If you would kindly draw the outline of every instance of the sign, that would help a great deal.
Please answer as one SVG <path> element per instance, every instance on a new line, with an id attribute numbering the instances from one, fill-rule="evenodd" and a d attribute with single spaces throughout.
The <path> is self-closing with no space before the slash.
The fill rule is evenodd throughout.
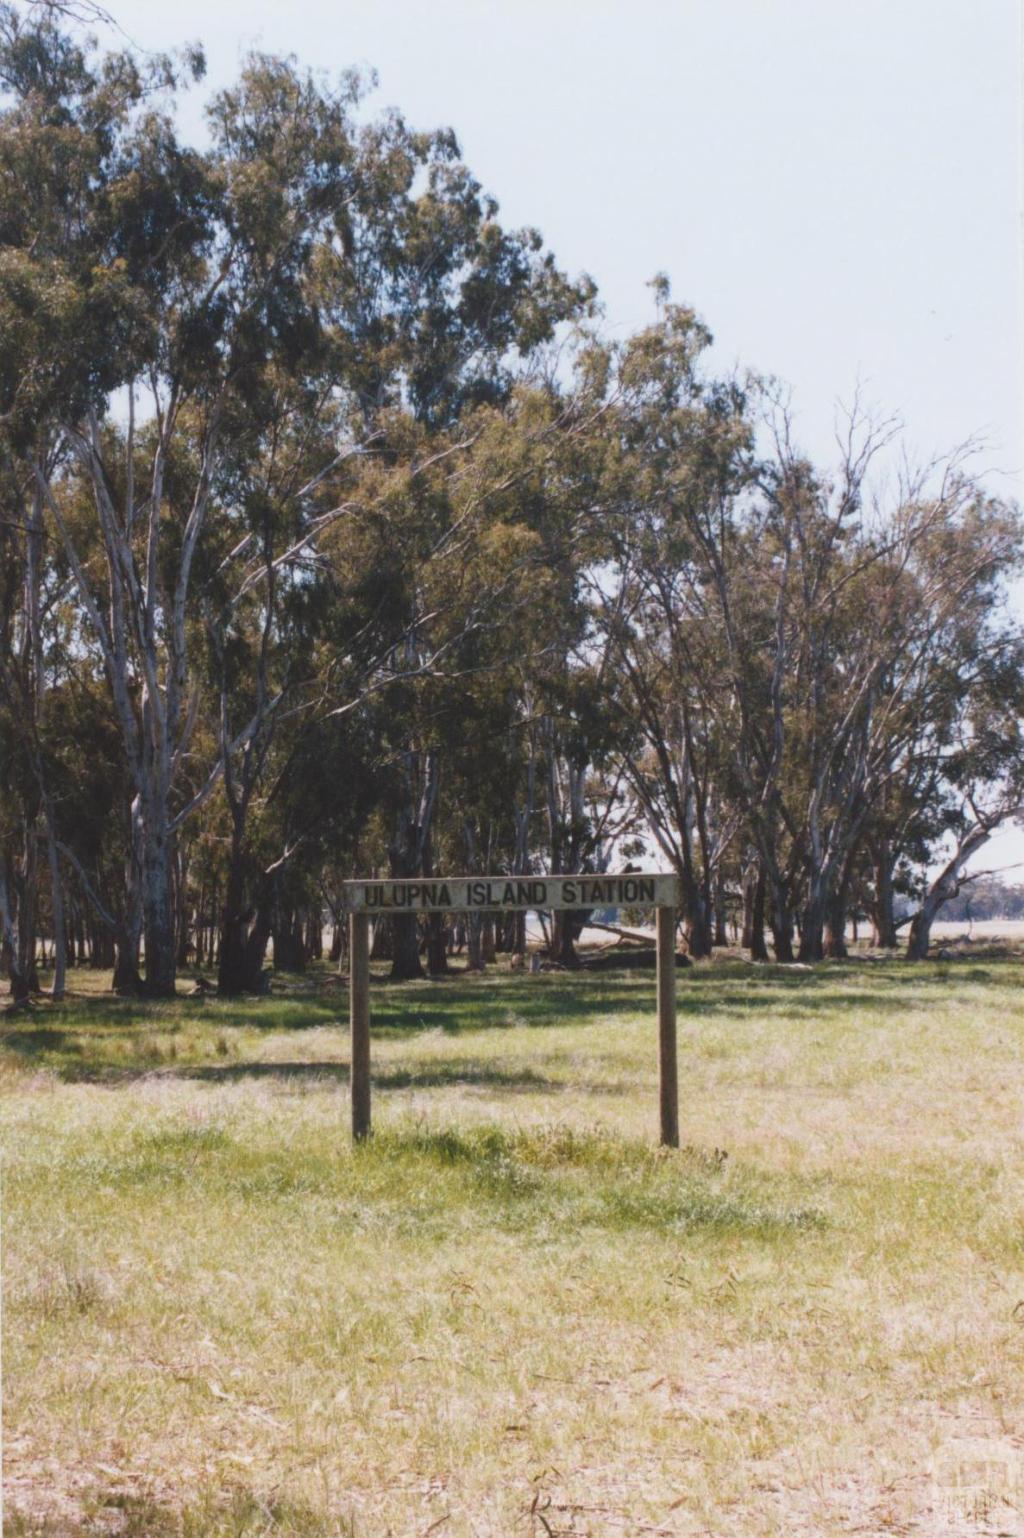
<path id="1" fill-rule="evenodd" d="M 455 877 L 446 879 L 380 880 L 349 881 L 344 884 L 344 901 L 349 911 L 373 914 L 403 912 L 587 909 L 607 907 L 672 907 L 677 904 L 676 879 L 673 875 L 633 873 L 613 876 L 495 877 Z"/>
<path id="2" fill-rule="evenodd" d="M 494 876 L 404 880 L 358 880 L 344 883 L 344 900 L 349 913 L 351 1063 L 350 1072 L 352 1136 L 358 1142 L 371 1134 L 371 1025 L 370 918 L 380 914 L 466 910 L 584 909 L 609 906 L 655 907 L 656 911 L 656 974 L 661 1142 L 666 1146 L 679 1147 L 676 1023 L 676 877 L 670 874 L 633 873 L 611 876 L 502 877 Z"/>

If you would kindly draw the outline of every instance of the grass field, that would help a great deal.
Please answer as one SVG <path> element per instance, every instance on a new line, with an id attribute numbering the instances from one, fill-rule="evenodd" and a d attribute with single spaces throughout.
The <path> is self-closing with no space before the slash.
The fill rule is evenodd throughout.
<path id="1" fill-rule="evenodd" d="M 1024 963 L 986 959 L 949 965 L 853 962 L 806 971 L 720 962 L 679 973 L 682 1152 L 658 1151 L 653 977 L 520 975 L 374 988 L 375 1138 L 355 1151 L 348 1144 L 345 994 L 291 979 L 268 999 L 232 1004 L 186 997 L 160 1007 L 114 1002 L 77 973 L 74 998 L 3 1022 L 6 1534 L 336 1538 L 552 1538 L 556 1536 L 1024 1533 Z"/>

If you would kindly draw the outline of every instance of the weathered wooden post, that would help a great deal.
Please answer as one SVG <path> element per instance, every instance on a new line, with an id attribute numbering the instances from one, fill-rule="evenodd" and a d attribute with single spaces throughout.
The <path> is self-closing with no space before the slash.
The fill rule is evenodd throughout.
<path id="1" fill-rule="evenodd" d="M 349 915 L 351 1059 L 350 1079 L 353 1140 L 366 1139 L 371 1130 L 370 1037 L 369 968 L 369 917 L 366 911 L 352 911 Z"/>
<path id="2" fill-rule="evenodd" d="M 656 911 L 657 953 L 657 1003 L 660 1085 L 660 1140 L 663 1145 L 675 1148 L 679 1146 L 675 940 L 676 912 L 674 907 L 660 906 Z"/>

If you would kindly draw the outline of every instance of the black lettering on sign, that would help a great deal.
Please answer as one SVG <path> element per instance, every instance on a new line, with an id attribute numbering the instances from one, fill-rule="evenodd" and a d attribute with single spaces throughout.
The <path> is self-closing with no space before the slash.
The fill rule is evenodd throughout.
<path id="1" fill-rule="evenodd" d="M 372 879 L 347 884 L 353 907 L 377 911 L 454 911 L 458 909 L 543 909 L 553 907 L 584 909 L 616 904 L 655 907 L 661 902 L 670 905 L 676 889 L 672 877 L 639 873 L 620 876 L 516 877 L 391 880 Z"/>

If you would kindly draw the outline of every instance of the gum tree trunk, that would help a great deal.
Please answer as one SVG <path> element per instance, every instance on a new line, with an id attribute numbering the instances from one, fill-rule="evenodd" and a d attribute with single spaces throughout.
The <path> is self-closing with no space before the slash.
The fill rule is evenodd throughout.
<path id="1" fill-rule="evenodd" d="M 428 918 L 426 939 L 427 951 L 427 970 L 430 976 L 438 976 L 446 974 L 449 970 L 447 955 L 447 928 L 444 921 L 445 917 L 444 913 L 431 913 Z"/>
<path id="2" fill-rule="evenodd" d="M 763 865 L 759 860 L 752 897 L 751 914 L 751 931 L 749 947 L 752 960 L 763 962 L 769 960 L 765 934 L 766 882 Z"/>
<path id="3" fill-rule="evenodd" d="M 837 891 L 830 898 L 826 909 L 825 954 L 832 959 L 844 959 L 848 954 L 846 939 L 848 881 L 844 880 Z"/>
<path id="4" fill-rule="evenodd" d="M 156 998 L 173 997 L 175 993 L 177 956 L 171 843 L 158 813 L 150 825 L 153 830 L 147 840 L 144 861 L 144 890 L 143 894 L 145 979 L 144 990 L 147 996 Z"/>
<path id="5" fill-rule="evenodd" d="M 772 883 L 772 896 L 770 925 L 773 937 L 773 946 L 776 962 L 789 963 L 794 960 L 793 941 L 793 916 L 788 901 L 788 894 L 781 883 Z"/>
<path id="6" fill-rule="evenodd" d="M 814 874 L 807 900 L 801 912 L 800 939 L 798 958 L 801 962 L 817 962 L 824 958 L 824 944 L 823 939 L 826 908 L 826 894 L 823 875 Z"/>
<path id="7" fill-rule="evenodd" d="M 60 876 L 58 855 L 50 815 L 47 815 L 47 852 L 51 891 L 51 908 L 54 943 L 54 963 L 51 996 L 55 1001 L 64 998 L 66 988 L 67 950 L 67 928 L 65 920 L 63 889 Z"/>
<path id="8" fill-rule="evenodd" d="M 976 824 L 962 837 L 954 854 L 929 886 L 918 912 L 912 920 L 906 955 L 907 960 L 927 960 L 932 925 L 943 904 L 959 890 L 959 875 L 968 859 L 990 839 L 998 824 L 994 821 L 989 824 Z M 1003 812 L 1003 818 L 1019 814 L 1019 807 Z"/>
<path id="9" fill-rule="evenodd" d="M 30 996 L 30 982 L 19 960 L 20 946 L 11 905 L 5 858 L 0 852 L 0 959 L 6 966 L 9 972 L 12 1004 L 19 1005 L 26 1003 Z"/>
<path id="10" fill-rule="evenodd" d="M 422 784 L 419 796 L 412 800 L 417 754 L 406 754 L 405 766 L 410 800 L 401 812 L 398 830 L 389 850 L 389 862 L 392 879 L 408 879 L 424 873 L 429 867 L 431 829 L 438 791 L 438 764 L 436 752 L 427 752 L 422 763 Z M 392 980 L 409 980 L 422 978 L 424 973 L 419 954 L 419 927 L 416 913 L 394 913 L 392 917 Z"/>
<path id="11" fill-rule="evenodd" d="M 895 948 L 898 943 L 898 934 L 896 926 L 894 909 L 893 862 L 887 840 L 879 840 L 872 848 L 872 861 L 874 876 L 874 889 L 872 907 L 873 934 L 871 943 L 878 948 Z"/>
<path id="12" fill-rule="evenodd" d="M 729 942 L 727 918 L 726 892 L 724 875 L 720 865 L 716 870 L 714 881 L 714 933 L 713 942 L 715 947 L 727 947 Z"/>

